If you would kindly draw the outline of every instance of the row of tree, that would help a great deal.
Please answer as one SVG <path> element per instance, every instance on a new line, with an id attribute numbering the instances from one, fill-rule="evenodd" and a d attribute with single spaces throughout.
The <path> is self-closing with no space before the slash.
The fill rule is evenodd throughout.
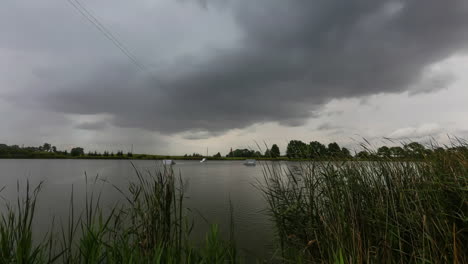
<path id="1" fill-rule="evenodd" d="M 68 151 L 60 151 L 54 146 L 48 143 L 44 143 L 42 146 L 36 147 L 29 147 L 31 146 L 25 147 L 23 146 L 21 147 L 17 145 L 12 145 L 0 144 L 0 157 L 13 157 L 24 158 L 41 156 L 45 157 L 58 156 L 63 156 L 68 155 Z"/>
<path id="2" fill-rule="evenodd" d="M 361 159 L 387 158 L 406 159 L 420 159 L 436 154 L 440 154 L 446 152 L 455 152 L 463 154 L 468 154 L 468 147 L 465 145 L 459 145 L 450 147 L 446 147 L 434 146 L 427 147 L 417 142 L 410 142 L 412 143 L 404 144 L 401 146 L 391 146 L 393 147 L 383 146 L 378 148 L 377 151 L 366 151 L 366 150 L 358 152 L 354 157 Z"/>
<path id="3" fill-rule="evenodd" d="M 129 152 L 125 154 L 124 153 L 123 151 L 117 151 L 114 155 L 114 152 L 105 151 L 102 153 L 95 151 L 93 152 L 88 152 L 87 156 L 92 157 L 125 157 L 125 156 L 129 157 L 133 157 L 133 153 Z M 84 152 L 83 154 L 80 155 L 84 155 Z"/>
<path id="4" fill-rule="evenodd" d="M 328 146 L 316 141 L 311 142 L 307 144 L 299 140 L 291 140 L 288 145 L 286 151 L 285 156 L 291 159 L 309 159 L 329 157 L 351 158 L 352 156 L 350 151 L 346 148 L 342 148 L 335 142 L 328 144 Z M 273 158 L 277 158 L 281 157 L 281 153 L 279 148 L 277 144 L 273 144 L 271 147 L 266 150 L 263 154 L 258 151 L 247 149 L 240 149 L 232 150 L 225 157 L 242 157 L 251 158 L 256 157 Z"/>
<path id="5" fill-rule="evenodd" d="M 240 157 L 251 158 L 256 157 L 260 157 L 263 155 L 258 151 L 257 151 L 246 149 L 237 149 L 233 151 L 232 148 L 231 151 L 225 156 L 228 157 Z"/>
<path id="6" fill-rule="evenodd" d="M 192 154 L 186 154 L 182 157 L 187 158 L 197 158 L 206 157 L 198 153 L 194 153 Z M 215 158 L 220 158 L 222 157 L 220 152 L 219 152 L 211 157 Z"/>
<path id="7" fill-rule="evenodd" d="M 42 157 L 47 158 L 71 156 L 76 157 L 82 156 L 86 156 L 83 147 L 75 147 L 70 150 L 70 154 L 67 150 L 62 151 L 58 150 L 57 147 L 53 146 L 49 143 L 45 143 L 41 146 L 37 147 L 21 147 L 17 145 L 12 145 L 0 144 L 0 157 L 19 158 L 29 158 Z M 92 157 L 125 157 L 123 156 L 132 157 L 133 155 L 130 151 L 125 155 L 123 151 L 119 151 L 114 154 L 113 152 L 105 151 L 102 153 L 96 152 L 88 152 L 87 156 Z"/>
<path id="8" fill-rule="evenodd" d="M 287 144 L 286 152 L 284 156 L 290 159 L 351 159 L 368 160 L 384 158 L 401 159 L 421 159 L 430 155 L 447 151 L 454 151 L 468 154 L 468 147 L 464 146 L 445 147 L 425 146 L 417 142 L 413 142 L 396 146 L 381 146 L 376 151 L 365 149 L 353 155 L 350 150 L 345 147 L 340 147 L 338 143 L 333 142 L 326 145 L 314 140 L 308 144 L 299 140 L 292 140 Z M 267 149 L 263 155 L 257 151 L 246 149 L 241 149 L 231 150 L 226 157 L 243 157 L 250 158 L 254 157 L 277 158 L 282 157 L 278 146 L 274 143 L 271 148 Z"/>
<path id="9" fill-rule="evenodd" d="M 314 140 L 308 144 L 299 140 L 292 140 L 288 143 L 284 157 L 291 159 L 332 159 L 336 158 L 343 159 L 349 159 L 354 158 L 362 160 L 369 160 L 381 158 L 408 159 L 420 159 L 436 153 L 441 153 L 445 151 L 454 151 L 468 153 L 468 149 L 465 145 L 453 147 L 426 147 L 418 142 L 413 142 L 399 146 L 381 146 L 375 151 L 365 149 L 353 155 L 346 147 L 340 147 L 335 141 L 326 145 Z M 96 157 L 134 157 L 131 152 L 126 153 L 119 151 L 116 153 L 105 151 L 102 153 L 96 152 L 89 152 L 85 155 L 84 149 L 80 147 L 71 148 L 70 154 L 67 150 L 61 151 L 47 142 L 38 147 L 21 147 L 17 145 L 12 145 L 0 144 L 0 158 L 54 158 L 70 156 L 77 157 L 81 156 Z M 262 154 L 261 152 L 249 149 L 239 149 L 231 150 L 225 157 L 258 158 L 278 158 L 282 157 L 278 145 L 274 144 Z M 200 154 L 194 153 L 183 157 L 190 158 L 195 158 L 204 157 Z M 217 158 L 223 157 L 219 152 L 212 157 Z"/>
<path id="10" fill-rule="evenodd" d="M 330 157 L 337 158 L 351 158 L 352 156 L 350 151 L 346 147 L 341 148 L 336 142 L 330 143 L 327 146 L 317 141 L 313 141 L 307 144 L 299 140 L 291 140 L 288 145 L 286 151 L 286 157 L 294 159 L 310 159 Z"/>
<path id="11" fill-rule="evenodd" d="M 35 147 L 21 147 L 17 145 L 11 145 L 11 146 L 4 144 L 0 144 L 0 152 L 22 152 L 20 151 L 27 152 L 49 152 L 53 153 L 57 152 L 57 148 L 47 143 L 46 142 L 43 146 Z"/>

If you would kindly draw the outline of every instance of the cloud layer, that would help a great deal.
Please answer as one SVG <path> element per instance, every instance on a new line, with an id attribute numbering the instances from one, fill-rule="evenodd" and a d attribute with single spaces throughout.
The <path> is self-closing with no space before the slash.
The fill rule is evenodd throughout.
<path id="1" fill-rule="evenodd" d="M 98 33 L 84 32 L 85 22 L 78 17 L 69 20 L 63 13 L 69 6 L 48 10 L 49 16 L 23 10 L 28 19 L 22 29 L 26 30 L 35 19 L 44 23 L 23 34 L 15 34 L 10 27 L 8 40 L 0 39 L 0 49 L 6 54 L 29 54 L 35 58 L 30 80 L 3 96 L 17 104 L 70 114 L 111 114 L 113 126 L 140 128 L 166 134 L 196 132 L 191 138 L 204 138 L 236 128 L 243 128 L 256 123 L 275 122 L 288 126 L 300 126 L 326 103 L 333 99 L 360 97 L 374 94 L 410 91 L 413 86 L 423 85 L 420 91 L 427 92 L 442 88 L 451 79 L 444 75 L 430 75 L 432 65 L 450 56 L 465 51 L 468 46 L 468 2 L 464 0 L 443 1 L 437 0 L 389 1 L 356 0 L 352 1 L 309 0 L 259 0 L 255 1 L 235 0 L 210 8 L 210 1 L 204 1 L 206 9 L 186 2 L 167 4 L 169 14 L 164 22 L 152 25 L 152 13 L 139 10 L 141 18 L 119 13 L 105 15 L 104 23 L 113 25 L 127 36 L 132 36 L 131 31 L 139 28 L 142 36 L 136 37 L 139 41 L 129 41 L 148 65 L 143 72 L 136 70 L 129 60 L 123 59 L 106 40 L 97 42 Z M 169 43 L 160 32 L 171 32 L 171 28 L 180 34 Z M 99 129 L 106 126 L 96 123 L 81 124 L 82 129 Z M 76 33 L 72 41 L 63 42 L 59 35 L 67 35 L 68 30 Z M 173 19 L 175 13 L 188 10 L 184 21 Z M 184 38 L 183 34 L 194 30 L 200 33 L 192 38 Z M 122 3 L 121 10 L 138 4 L 132 2 Z M 144 43 L 145 39 L 149 43 L 168 43 L 152 46 Z M 139 19 L 148 19 L 146 23 L 138 23 Z M 47 28 L 48 24 L 55 24 L 55 29 Z M 190 27 L 181 26 L 194 20 Z M 22 21 L 10 16 L 10 21 Z M 205 13 L 210 14 L 207 18 L 201 18 Z"/>

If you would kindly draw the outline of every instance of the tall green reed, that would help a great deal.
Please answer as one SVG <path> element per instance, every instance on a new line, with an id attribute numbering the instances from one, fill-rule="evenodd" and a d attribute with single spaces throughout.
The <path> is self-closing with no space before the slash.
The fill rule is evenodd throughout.
<path id="1" fill-rule="evenodd" d="M 338 161 L 297 163 L 295 168 L 269 164 L 264 165 L 265 180 L 260 187 L 268 203 L 269 211 L 275 224 L 282 251 L 282 261 L 294 263 L 439 263 L 468 263 L 468 154 L 454 151 L 450 152 L 443 151 L 418 162 L 397 162 L 387 159 L 371 162 Z"/>
<path id="2" fill-rule="evenodd" d="M 33 222 L 40 185 L 31 194 L 28 183 L 25 198 L 17 200 L 17 209 L 8 205 L 0 223 L 0 263 L 162 263 L 238 263 L 234 242 L 221 239 L 217 226 L 213 226 L 206 236 L 206 240 L 200 248 L 193 245 L 190 239 L 193 223 L 184 205 L 184 184 L 180 177 L 176 177 L 171 167 L 165 167 L 153 173 L 141 173 L 135 166 L 136 180 L 130 182 L 127 189 L 115 188 L 123 197 L 123 201 L 109 207 L 103 205 L 102 192 L 87 187 L 100 185 L 98 176 L 92 182 L 86 177 L 84 211 L 77 212 L 73 188 L 71 196 L 68 216 L 58 230 L 53 229 L 43 241 L 33 241 Z"/>
<path id="3" fill-rule="evenodd" d="M 24 197 L 20 198 L 21 189 L 18 182 L 17 187 L 18 198 L 15 204 L 7 202 L 1 216 L 0 225 L 0 263 L 50 263 L 54 261 L 59 257 L 49 254 L 54 243 L 51 232 L 41 241 L 34 241 L 33 236 L 33 223 L 36 207 L 37 198 L 42 186 L 42 182 L 32 191 L 27 181 Z"/>

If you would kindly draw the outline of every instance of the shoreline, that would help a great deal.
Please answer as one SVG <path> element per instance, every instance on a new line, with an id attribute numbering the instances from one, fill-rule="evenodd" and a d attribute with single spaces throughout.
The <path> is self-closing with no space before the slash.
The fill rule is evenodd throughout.
<path id="1" fill-rule="evenodd" d="M 313 159 L 292 159 L 285 157 L 276 158 L 254 157 L 232 157 L 226 158 L 200 157 L 192 158 L 188 157 L 172 156 L 154 156 L 142 154 L 142 157 L 93 157 L 87 156 L 73 157 L 69 156 L 45 157 L 0 157 L 0 160 L 127 160 L 131 161 L 136 160 L 174 160 L 195 161 L 199 161 L 204 158 L 208 161 L 243 161 L 247 159 L 254 159 L 258 161 L 278 161 L 301 162 L 309 162 L 314 161 L 319 162 L 341 162 L 350 161 L 373 162 L 380 162 L 384 161 L 393 162 L 412 162 L 421 161 L 425 159 L 392 158 L 385 158 L 365 159 L 355 158 L 347 159 L 335 158 Z M 138 156 L 139 154 L 133 155 Z"/>

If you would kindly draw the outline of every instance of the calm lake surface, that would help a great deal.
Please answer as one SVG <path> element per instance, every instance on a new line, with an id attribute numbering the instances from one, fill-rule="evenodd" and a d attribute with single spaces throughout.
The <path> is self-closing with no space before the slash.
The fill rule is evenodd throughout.
<path id="1" fill-rule="evenodd" d="M 249 260 L 269 256 L 274 249 L 274 235 L 271 222 L 265 212 L 266 204 L 262 195 L 255 187 L 259 181 L 263 180 L 262 164 L 252 167 L 244 166 L 242 161 L 210 161 L 204 164 L 197 161 L 178 161 L 173 167 L 175 172 L 180 175 L 186 183 L 186 197 L 185 206 L 193 210 L 193 215 L 196 225 L 193 235 L 195 240 L 201 239 L 209 226 L 203 218 L 212 223 L 217 223 L 224 234 L 228 234 L 230 217 L 229 200 L 233 203 L 236 241 L 244 256 Z M 130 180 L 135 179 L 135 172 L 129 160 L 0 160 L 0 188 L 6 187 L 0 194 L 2 198 L 2 210 L 6 201 L 15 202 L 18 196 L 17 182 L 21 189 L 25 189 L 27 180 L 33 188 L 43 180 L 44 184 L 38 200 L 38 211 L 35 224 L 39 233 L 50 230 L 53 215 L 57 221 L 65 220 L 68 215 L 70 196 L 73 187 L 76 208 L 83 207 L 85 196 L 85 171 L 88 176 L 88 188 L 102 192 L 104 204 L 110 206 L 122 200 L 122 196 L 110 184 L 125 188 Z M 140 171 L 148 170 L 153 172 L 161 167 L 161 161 L 132 161 Z M 108 183 L 101 181 L 94 183 L 96 175 L 101 179 L 105 179 Z"/>

